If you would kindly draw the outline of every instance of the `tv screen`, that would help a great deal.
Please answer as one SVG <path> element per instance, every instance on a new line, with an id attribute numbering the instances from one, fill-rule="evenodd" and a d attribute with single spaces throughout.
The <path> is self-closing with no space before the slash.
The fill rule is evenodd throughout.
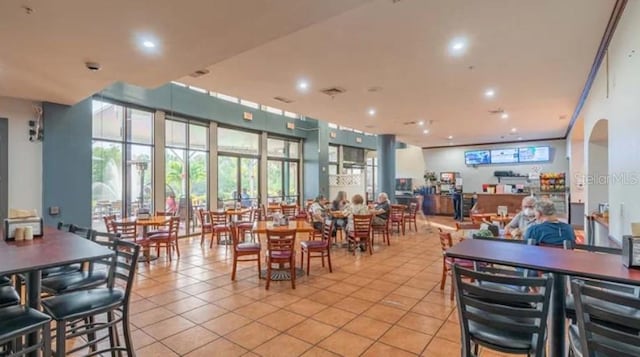
<path id="1" fill-rule="evenodd" d="M 505 149 L 491 150 L 491 164 L 512 163 L 518 163 L 518 149 L 513 149 Z"/>
<path id="2" fill-rule="evenodd" d="M 519 148 L 519 162 L 545 162 L 550 160 L 550 148 L 547 146 L 540 146 L 536 147 Z"/>
<path id="3" fill-rule="evenodd" d="M 347 146 L 343 147 L 343 160 L 347 162 L 362 163 L 366 162 L 365 157 L 365 150 L 360 148 L 346 147 Z"/>
<path id="4" fill-rule="evenodd" d="M 479 150 L 475 151 L 465 151 L 465 165 L 477 165 L 490 164 L 490 152 L 487 150 Z"/>

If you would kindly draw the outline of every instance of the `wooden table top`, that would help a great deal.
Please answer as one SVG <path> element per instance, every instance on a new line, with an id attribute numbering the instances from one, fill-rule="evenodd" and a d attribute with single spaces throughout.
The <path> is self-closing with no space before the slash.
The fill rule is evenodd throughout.
<path id="1" fill-rule="evenodd" d="M 139 219 L 136 217 L 127 217 L 115 220 L 114 222 L 119 224 L 126 223 L 135 223 L 139 226 L 154 226 L 163 225 L 169 222 L 171 218 L 170 216 L 152 216 L 147 219 Z"/>
<path id="2" fill-rule="evenodd" d="M 247 213 L 250 212 L 250 209 L 246 208 L 241 208 L 243 209 L 232 209 L 226 210 L 224 211 L 227 215 L 242 215 Z M 223 212 L 223 211 L 217 211 L 219 212 Z"/>
<path id="3" fill-rule="evenodd" d="M 289 226 L 273 226 L 273 221 L 259 221 L 255 222 L 252 231 L 256 233 L 262 234 L 267 232 L 267 229 L 277 230 L 281 230 L 294 229 L 300 233 L 307 233 L 313 231 L 313 227 L 307 221 L 299 220 L 289 221 Z"/>
<path id="4" fill-rule="evenodd" d="M 640 269 L 627 269 L 622 263 L 622 259 L 620 255 L 595 253 L 578 250 L 565 250 L 561 248 L 534 246 L 504 242 L 499 242 L 468 239 L 446 250 L 446 256 L 499 264 L 514 266 L 537 270 L 564 274 L 581 277 L 597 279 L 635 285 L 640 285 Z"/>
<path id="5" fill-rule="evenodd" d="M 44 269 L 56 266 L 76 263 L 111 256 L 113 251 L 105 247 L 73 234 L 50 227 L 44 227 L 44 237 L 26 241 L 8 241 L 0 240 L 0 275 L 6 275 Z"/>
<path id="6" fill-rule="evenodd" d="M 343 211 L 330 211 L 329 214 L 334 218 L 345 218 L 347 217 L 344 213 Z"/>

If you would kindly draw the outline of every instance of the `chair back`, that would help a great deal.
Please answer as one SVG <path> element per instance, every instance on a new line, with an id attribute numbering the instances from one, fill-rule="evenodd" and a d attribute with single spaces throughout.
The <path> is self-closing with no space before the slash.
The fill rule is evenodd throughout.
<path id="1" fill-rule="evenodd" d="M 130 297 L 136 272 L 140 250 L 140 245 L 119 239 L 117 239 L 110 244 L 111 249 L 115 251 L 115 255 L 112 259 L 111 264 L 108 285 L 109 288 L 122 287 L 125 292 L 124 301 L 125 309 L 123 313 L 129 313 L 127 312 Z"/>
<path id="2" fill-rule="evenodd" d="M 390 208 L 390 218 L 395 221 L 402 220 L 406 207 L 405 205 L 397 204 L 392 204 Z"/>
<path id="3" fill-rule="evenodd" d="M 365 238 L 370 237 L 371 231 L 371 224 L 373 215 L 369 214 L 361 215 L 357 215 L 353 214 L 353 231 L 349 233 L 354 237 Z"/>
<path id="4" fill-rule="evenodd" d="M 321 237 L 324 242 L 329 242 L 331 239 L 334 228 L 334 224 L 335 224 L 334 220 L 330 219 L 326 219 L 323 223 L 322 230 L 322 235 Z"/>
<path id="5" fill-rule="evenodd" d="M 121 234 L 119 233 L 101 232 L 93 230 L 93 236 L 92 240 L 95 242 L 99 244 L 108 246 L 108 244 L 112 244 L 116 239 L 120 239 L 121 238 Z"/>
<path id="6" fill-rule="evenodd" d="M 297 205 L 290 205 L 282 204 L 281 207 L 283 215 L 291 219 L 295 219 L 297 217 L 298 213 L 298 209 Z"/>
<path id="7" fill-rule="evenodd" d="M 268 220 L 267 212 L 266 207 L 262 202 L 259 206 L 258 211 L 258 220 L 260 221 L 264 221 Z"/>
<path id="8" fill-rule="evenodd" d="M 486 329 L 488 334 L 505 331 L 505 342 L 504 346 L 489 346 L 493 348 L 500 347 L 502 352 L 518 350 L 522 353 L 522 346 L 509 346 L 510 336 L 514 333 L 531 335 L 531 346 L 530 355 L 543 356 L 545 345 L 546 326 L 553 280 L 551 276 L 533 277 L 511 276 L 471 270 L 454 264 L 452 268 L 453 272 L 459 318 L 462 335 L 462 355 L 471 355 L 471 341 L 483 344 L 482 338 L 476 338 L 474 334 Z M 508 286 L 514 289 L 500 289 L 496 286 Z"/>
<path id="9" fill-rule="evenodd" d="M 209 212 L 211 223 L 214 225 L 223 225 L 227 224 L 227 216 L 226 212 L 220 211 L 211 211 Z"/>
<path id="10" fill-rule="evenodd" d="M 73 224 L 71 224 L 69 228 L 69 232 L 86 239 L 93 240 L 94 236 L 94 232 L 92 229 L 84 227 L 77 226 Z"/>
<path id="11" fill-rule="evenodd" d="M 451 233 L 441 231 L 440 233 L 439 231 L 439 235 L 441 246 L 441 248 L 444 254 L 445 251 L 453 246 L 453 241 Z"/>
<path id="12" fill-rule="evenodd" d="M 200 207 L 197 211 L 198 217 L 202 226 L 203 225 L 210 223 L 210 216 L 208 213 L 208 212 L 201 208 Z"/>
<path id="13" fill-rule="evenodd" d="M 418 207 L 417 203 L 413 202 L 411 203 L 410 203 L 407 216 L 411 218 L 412 219 L 416 219 L 417 211 L 418 211 Z"/>
<path id="14" fill-rule="evenodd" d="M 119 233 L 122 239 L 136 239 L 138 234 L 137 230 L 137 226 L 136 222 L 121 222 L 113 221 L 112 226 L 114 230 L 114 233 Z"/>
<path id="15" fill-rule="evenodd" d="M 63 231 L 70 231 L 71 225 L 72 224 L 67 224 L 62 221 L 59 221 L 57 225 L 57 229 Z"/>
<path id="16" fill-rule="evenodd" d="M 113 228 L 113 223 L 116 219 L 116 215 L 105 215 L 107 216 L 103 216 L 103 218 L 107 232 L 110 233 L 115 233 L 114 226 Z"/>
<path id="17" fill-rule="evenodd" d="M 284 230 L 280 229 L 275 230 L 271 229 L 267 229 L 267 240 L 268 254 L 270 258 L 287 257 L 292 256 L 295 248 L 296 229 L 288 229 Z"/>
<path id="18" fill-rule="evenodd" d="M 176 216 L 171 216 L 170 220 L 168 224 L 169 232 L 169 238 L 175 240 L 177 245 L 177 241 L 179 232 L 180 221 L 180 217 Z"/>
<path id="19" fill-rule="evenodd" d="M 160 216 L 167 217 L 174 216 L 175 214 L 174 212 L 158 211 L 156 211 L 155 214 L 156 216 Z"/>
<path id="20" fill-rule="evenodd" d="M 630 357 L 640 355 L 640 316 L 640 298 L 605 289 L 593 287 L 578 279 L 571 281 L 571 287 L 575 300 L 575 307 L 582 351 L 582 356 L 615 356 Z"/>

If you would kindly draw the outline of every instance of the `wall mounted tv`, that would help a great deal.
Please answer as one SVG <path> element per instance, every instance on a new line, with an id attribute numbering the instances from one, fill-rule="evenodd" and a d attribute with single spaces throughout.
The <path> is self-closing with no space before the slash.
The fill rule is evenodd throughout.
<path id="1" fill-rule="evenodd" d="M 491 164 L 518 163 L 518 149 L 514 148 L 504 149 L 491 150 Z"/>
<path id="2" fill-rule="evenodd" d="M 523 163 L 536 162 L 545 162 L 550 161 L 550 146 L 538 146 L 536 147 L 531 147 L 519 148 L 518 158 L 519 156 L 519 162 Z"/>
<path id="3" fill-rule="evenodd" d="M 476 150 L 474 151 L 465 151 L 465 165 L 483 165 L 491 163 L 490 158 L 490 150 Z"/>

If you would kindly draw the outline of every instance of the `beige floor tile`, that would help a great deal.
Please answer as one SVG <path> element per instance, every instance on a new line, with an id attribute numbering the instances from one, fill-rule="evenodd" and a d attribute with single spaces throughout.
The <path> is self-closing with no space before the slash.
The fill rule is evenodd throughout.
<path id="1" fill-rule="evenodd" d="M 232 357 L 241 356 L 248 352 L 247 350 L 238 345 L 231 342 L 223 338 L 220 338 L 208 344 L 197 349 L 186 355 L 186 357 Z"/>
<path id="2" fill-rule="evenodd" d="M 335 284 L 328 287 L 327 290 L 330 291 L 337 293 L 344 294 L 350 294 L 362 288 L 358 285 L 350 284 L 342 282 L 339 282 Z"/>
<path id="3" fill-rule="evenodd" d="M 395 324 L 402 316 L 406 314 L 406 311 L 393 307 L 388 306 L 381 304 L 376 304 L 366 311 L 363 315 L 368 317 L 389 323 Z"/>
<path id="4" fill-rule="evenodd" d="M 296 338 L 284 334 L 278 336 L 259 346 L 253 351 L 257 354 L 264 357 L 294 357 L 299 356 L 312 347 L 312 345 Z"/>
<path id="5" fill-rule="evenodd" d="M 417 299 L 421 299 L 426 296 L 429 291 L 429 290 L 410 287 L 411 286 L 406 286 L 402 285 L 392 293 L 396 294 L 413 298 Z"/>
<path id="6" fill-rule="evenodd" d="M 338 308 L 357 314 L 361 314 L 373 305 L 373 303 L 369 301 L 361 299 L 356 298 L 349 296 L 335 304 L 334 303 L 334 307 Z"/>
<path id="7" fill-rule="evenodd" d="M 176 314 L 162 307 L 158 307 L 153 309 L 131 316 L 130 320 L 133 325 L 139 328 L 154 324 L 160 321 L 165 320 L 175 315 Z"/>
<path id="8" fill-rule="evenodd" d="M 180 288 L 180 290 L 189 294 L 196 295 L 213 289 L 215 288 L 211 285 L 205 282 L 198 282 L 198 283 L 187 286 Z"/>
<path id="9" fill-rule="evenodd" d="M 422 356 L 429 357 L 455 356 L 460 355 L 461 348 L 459 343 L 454 343 L 447 340 L 435 337 L 430 342 L 422 354 Z"/>
<path id="10" fill-rule="evenodd" d="M 231 311 L 247 305 L 255 301 L 255 300 L 245 296 L 239 294 L 235 294 L 223 299 L 213 302 L 217 305 Z"/>
<path id="11" fill-rule="evenodd" d="M 245 317 L 231 312 L 208 321 L 202 325 L 202 326 L 215 333 L 219 335 L 225 335 L 252 322 L 252 320 Z"/>
<path id="12" fill-rule="evenodd" d="M 278 310 L 278 307 L 265 303 L 256 301 L 233 311 L 236 313 L 251 319 L 257 320 L 258 319 L 273 312 Z"/>
<path id="13" fill-rule="evenodd" d="M 165 308 L 177 314 L 181 314 L 199 307 L 207 304 L 207 302 L 192 296 L 164 305 Z"/>
<path id="14" fill-rule="evenodd" d="M 330 291 L 325 291 L 321 290 L 307 297 L 310 300 L 326 305 L 332 305 L 338 302 L 347 296 L 343 293 L 338 293 Z"/>
<path id="15" fill-rule="evenodd" d="M 137 350 L 154 343 L 156 340 L 152 337 L 144 332 L 143 330 L 139 329 L 132 332 L 131 333 L 131 339 L 135 350 L 136 349 Z M 124 344 L 124 340 L 122 338 L 120 342 Z"/>
<path id="16" fill-rule="evenodd" d="M 354 319 L 343 327 L 342 329 L 374 340 L 376 340 L 386 332 L 392 325 L 388 323 L 377 320 L 364 316 L 359 316 Z"/>
<path id="17" fill-rule="evenodd" d="M 319 312 L 312 316 L 312 318 L 318 321 L 337 327 L 341 327 L 350 321 L 357 316 L 356 314 L 340 309 L 334 307 L 330 307 Z"/>
<path id="18" fill-rule="evenodd" d="M 136 351 L 136 356 L 141 357 L 156 357 L 160 356 L 167 357 L 180 356 L 174 352 L 164 345 L 159 342 L 157 342 L 142 348 Z"/>
<path id="19" fill-rule="evenodd" d="M 418 354 L 422 352 L 432 338 L 432 335 L 422 333 L 397 326 L 394 326 L 384 335 L 380 339 L 381 342 L 413 353 Z"/>
<path id="20" fill-rule="evenodd" d="M 376 290 L 365 287 L 356 291 L 349 296 L 353 297 L 358 298 L 372 302 L 377 302 L 383 299 L 386 295 L 390 294 L 385 291 Z"/>
<path id="21" fill-rule="evenodd" d="M 307 299 L 301 299 L 285 307 L 285 309 L 298 314 L 306 316 L 311 316 L 328 307 L 327 305 L 321 304 L 311 300 Z"/>
<path id="22" fill-rule="evenodd" d="M 340 355 L 334 353 L 319 347 L 313 347 L 302 355 L 301 357 L 340 357 Z"/>
<path id="23" fill-rule="evenodd" d="M 418 354 L 414 354 L 380 342 L 376 342 L 370 347 L 366 350 L 364 354 L 360 355 L 363 357 L 378 357 L 382 356 L 405 357 L 414 357 Z"/>
<path id="24" fill-rule="evenodd" d="M 228 334 L 224 337 L 231 341 L 249 350 L 251 350 L 278 335 L 279 331 L 257 322 L 253 322 Z"/>
<path id="25" fill-rule="evenodd" d="M 302 299 L 300 297 L 287 294 L 283 293 L 279 293 L 268 297 L 262 300 L 262 302 L 268 303 L 282 308 L 290 305 Z"/>
<path id="26" fill-rule="evenodd" d="M 432 335 L 435 335 L 442 326 L 444 325 L 445 321 L 424 315 L 419 314 L 411 312 L 408 313 L 398 321 L 397 325 L 417 331 Z"/>
<path id="27" fill-rule="evenodd" d="M 447 307 L 443 305 L 436 304 L 429 302 L 422 301 L 415 305 L 411 310 L 413 312 L 425 315 L 444 320 L 448 318 L 451 313 L 453 309 L 452 307 Z"/>
<path id="28" fill-rule="evenodd" d="M 234 294 L 229 290 L 221 288 L 211 288 L 213 289 L 206 290 L 200 293 L 194 295 L 200 299 L 201 299 L 210 303 L 215 303 Z M 211 286 L 210 284 L 207 285 Z"/>
<path id="29" fill-rule="evenodd" d="M 349 357 L 352 356 L 358 356 L 364 352 L 368 347 L 372 345 L 374 341 L 370 339 L 345 331 L 339 330 L 324 340 L 319 343 L 319 346 L 340 355 Z"/>
<path id="30" fill-rule="evenodd" d="M 130 304 L 130 314 L 133 315 L 138 314 L 142 312 L 150 310 L 159 306 L 159 305 L 146 299 L 143 298 L 131 303 Z"/>
<path id="31" fill-rule="evenodd" d="M 393 293 L 391 293 L 381 300 L 382 304 L 396 308 L 405 310 L 409 310 L 415 306 L 420 300 L 413 298 L 400 295 Z"/>
<path id="32" fill-rule="evenodd" d="M 162 343 L 180 355 L 184 355 L 194 350 L 211 342 L 219 337 L 218 335 L 200 326 L 196 326 L 169 337 L 162 340 Z"/>
<path id="33" fill-rule="evenodd" d="M 194 323 L 180 316 L 175 316 L 168 319 L 162 321 L 142 328 L 144 332 L 148 334 L 157 340 L 161 340 L 165 338 L 190 328 L 194 326 Z"/>
<path id="34" fill-rule="evenodd" d="M 308 319 L 303 322 L 293 327 L 287 331 L 287 334 L 291 335 L 297 338 L 312 344 L 315 344 L 331 334 L 336 331 L 336 327 L 319 322 L 312 319 Z"/>
<path id="35" fill-rule="evenodd" d="M 436 336 L 440 338 L 446 339 L 452 342 L 461 342 L 461 336 L 460 325 L 455 323 L 450 322 L 446 322 L 437 333 Z"/>
<path id="36" fill-rule="evenodd" d="M 207 304 L 188 311 L 182 314 L 182 316 L 198 324 L 201 324 L 224 314 L 229 311 L 225 309 L 213 304 Z"/>
<path id="37" fill-rule="evenodd" d="M 303 316 L 283 309 L 281 309 L 265 316 L 259 319 L 259 322 L 271 327 L 280 331 L 284 331 L 301 322 L 307 318 Z"/>

